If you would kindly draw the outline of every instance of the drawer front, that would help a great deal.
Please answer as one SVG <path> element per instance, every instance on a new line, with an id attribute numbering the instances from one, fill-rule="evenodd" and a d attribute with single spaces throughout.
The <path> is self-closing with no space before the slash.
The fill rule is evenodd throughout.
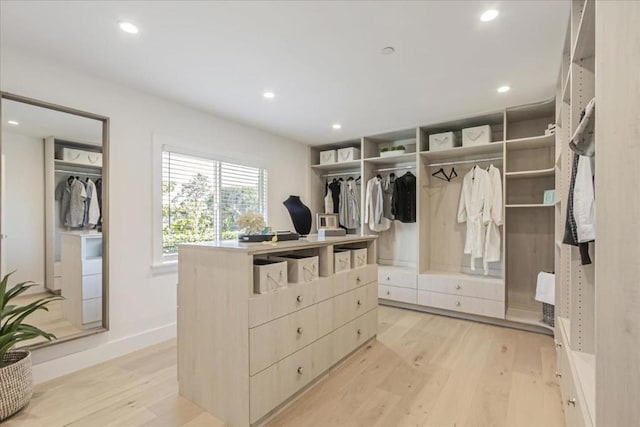
<path id="1" fill-rule="evenodd" d="M 333 278 L 321 278 L 313 282 L 293 285 L 276 292 L 258 295 L 255 295 L 249 299 L 249 327 L 252 328 L 309 306 L 317 301 L 322 301 L 331 298 L 333 294 Z"/>
<path id="2" fill-rule="evenodd" d="M 417 274 L 412 273 L 391 268 L 386 268 L 380 265 L 378 275 L 378 279 L 379 283 L 385 285 L 396 286 L 406 288 L 417 288 Z"/>
<path id="3" fill-rule="evenodd" d="M 308 346 L 250 378 L 250 420 L 252 424 L 265 415 L 301 388 L 307 384 L 314 378 L 312 346 Z"/>
<path id="4" fill-rule="evenodd" d="M 334 328 L 340 327 L 372 309 L 377 306 L 377 283 L 374 282 L 367 285 L 337 296 L 334 300 L 333 312 Z"/>
<path id="5" fill-rule="evenodd" d="M 343 326 L 332 333 L 333 339 L 333 351 L 334 363 L 339 361 L 350 353 L 377 333 L 377 309 L 373 309 Z"/>
<path id="6" fill-rule="evenodd" d="M 337 273 L 349 270 L 351 269 L 351 255 L 350 251 L 345 251 L 341 252 L 334 252 L 334 273 Z"/>
<path id="7" fill-rule="evenodd" d="M 102 319 L 102 298 L 91 299 L 82 301 L 82 320 L 83 324 L 86 324 L 101 321 Z"/>
<path id="8" fill-rule="evenodd" d="M 356 288 L 370 283 L 376 281 L 377 275 L 377 265 L 373 264 L 367 264 L 366 266 L 337 274 L 334 277 L 334 295 L 338 295 Z"/>
<path id="9" fill-rule="evenodd" d="M 488 299 L 499 301 L 505 301 L 505 287 L 503 281 L 496 279 L 454 277 L 434 275 L 420 275 L 418 278 L 418 289 L 434 292 Z"/>
<path id="10" fill-rule="evenodd" d="M 454 311 L 497 318 L 504 319 L 504 302 L 463 296 L 418 290 L 417 298 L 419 305 L 427 306 Z"/>
<path id="11" fill-rule="evenodd" d="M 318 336 L 319 327 L 318 304 L 312 306 L 249 330 L 249 353 L 250 375 L 254 375 L 259 372 L 316 340 Z"/>
<path id="12" fill-rule="evenodd" d="M 379 285 L 378 288 L 378 297 L 384 299 L 414 304 L 417 304 L 417 290 L 413 288 L 414 289 L 393 286 Z"/>
<path id="13" fill-rule="evenodd" d="M 102 297 L 102 274 L 95 274 L 97 275 L 82 276 L 82 300 L 100 298 Z"/>
<path id="14" fill-rule="evenodd" d="M 85 275 L 102 274 L 102 258 L 97 258 L 93 259 L 89 259 L 83 260 L 83 269 L 82 274 Z"/>

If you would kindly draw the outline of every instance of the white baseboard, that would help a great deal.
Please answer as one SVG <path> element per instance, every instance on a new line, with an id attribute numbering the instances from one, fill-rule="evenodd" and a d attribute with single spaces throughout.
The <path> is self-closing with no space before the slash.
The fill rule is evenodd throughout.
<path id="1" fill-rule="evenodd" d="M 37 359 L 42 358 L 34 354 L 33 376 L 36 384 L 51 380 L 91 366 L 96 365 L 141 349 L 172 339 L 176 338 L 176 322 L 161 327 L 94 346 L 86 349 L 38 363 Z M 55 345 L 35 351 L 40 353 L 56 347 Z M 69 342 L 64 344 L 73 344 Z"/>

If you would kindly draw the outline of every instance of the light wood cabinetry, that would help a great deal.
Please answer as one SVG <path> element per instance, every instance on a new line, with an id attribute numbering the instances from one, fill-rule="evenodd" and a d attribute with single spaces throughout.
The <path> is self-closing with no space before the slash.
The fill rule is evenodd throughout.
<path id="1" fill-rule="evenodd" d="M 552 100 L 534 104 L 509 108 L 505 110 L 375 135 L 310 149 L 311 175 L 311 210 L 322 213 L 325 183 L 338 178 L 361 177 L 362 206 L 365 202 L 366 181 L 379 175 L 413 173 L 417 176 L 416 197 L 416 223 L 393 221 L 390 229 L 378 233 L 379 297 L 382 303 L 452 315 L 472 315 L 479 320 L 519 327 L 549 334 L 553 329 L 542 322 L 542 305 L 534 299 L 538 273 L 555 271 L 555 250 L 557 238 L 554 227 L 561 210 L 556 205 L 543 203 L 544 191 L 556 189 L 556 135 L 546 133 L 547 127 L 556 120 L 556 102 Z M 499 227 L 502 247 L 501 261 L 489 264 L 489 274 L 485 278 L 481 261 L 472 269 L 469 255 L 464 254 L 466 224 L 456 221 L 463 177 L 476 164 L 483 168 L 492 164 L 500 170 L 502 182 L 504 226 Z M 491 142 L 485 144 L 430 150 L 429 135 L 452 131 L 456 141 L 462 141 L 462 129 L 490 125 Z M 364 158 L 359 161 L 319 165 L 320 151 L 351 145 L 359 148 Z M 383 148 L 405 146 L 405 154 L 382 158 Z M 448 181 L 432 175 L 442 167 L 448 176 L 455 169 L 456 175 Z M 363 215 L 359 232 L 371 233 Z"/>
<path id="2" fill-rule="evenodd" d="M 183 244 L 179 250 L 178 321 L 178 375 L 180 394 L 232 426 L 246 426 L 262 423 L 305 388 L 360 346 L 376 335 L 378 292 L 375 237 L 350 236 L 345 238 L 309 239 L 292 242 L 280 242 L 276 246 L 228 242 L 216 244 Z M 320 278 L 306 283 L 289 283 L 287 287 L 268 293 L 254 294 L 253 279 L 253 262 L 256 257 L 263 258 L 286 253 L 318 257 Z M 366 262 L 363 266 L 334 273 L 334 250 L 339 249 L 366 249 Z"/>

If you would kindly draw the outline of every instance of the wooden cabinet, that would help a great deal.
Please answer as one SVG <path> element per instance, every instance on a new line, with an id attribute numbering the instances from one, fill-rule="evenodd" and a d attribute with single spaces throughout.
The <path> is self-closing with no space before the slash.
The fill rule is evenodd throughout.
<path id="1" fill-rule="evenodd" d="M 262 423 L 300 391 L 360 346 L 376 335 L 377 328 L 378 274 L 375 262 L 375 237 L 357 237 L 334 238 L 322 241 L 309 238 L 304 241 L 282 242 L 271 248 L 260 244 L 230 243 L 182 245 L 179 251 L 178 319 L 178 375 L 180 394 L 213 414 L 231 426 L 245 426 Z M 306 283 L 290 283 L 284 288 L 264 294 L 253 293 L 253 259 L 282 254 L 295 253 L 318 257 L 320 278 Z M 367 254 L 366 265 L 334 273 L 334 245 L 346 245 Z"/>

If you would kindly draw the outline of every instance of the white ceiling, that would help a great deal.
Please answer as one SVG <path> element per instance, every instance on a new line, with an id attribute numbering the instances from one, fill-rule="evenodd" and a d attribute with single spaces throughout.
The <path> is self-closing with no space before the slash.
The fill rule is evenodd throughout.
<path id="1" fill-rule="evenodd" d="M 1 1 L 1 46 L 30 52 L 142 90 L 310 144 L 337 141 L 545 99 L 553 96 L 569 12 L 569 1 L 364 1 L 324 2 L 90 1 Z M 128 20 L 138 25 L 141 32 L 133 37 L 117 29 L 120 20 Z M 481 23 L 478 16 L 491 6 L 502 12 L 494 22 Z M 394 46 L 397 52 L 389 57 L 380 54 L 383 47 Z M 497 94 L 496 87 L 506 84 L 513 86 L 510 93 Z M 264 90 L 273 90 L 277 97 L 270 101 L 261 98 Z M 341 122 L 342 131 L 331 130 L 331 124 Z"/>

